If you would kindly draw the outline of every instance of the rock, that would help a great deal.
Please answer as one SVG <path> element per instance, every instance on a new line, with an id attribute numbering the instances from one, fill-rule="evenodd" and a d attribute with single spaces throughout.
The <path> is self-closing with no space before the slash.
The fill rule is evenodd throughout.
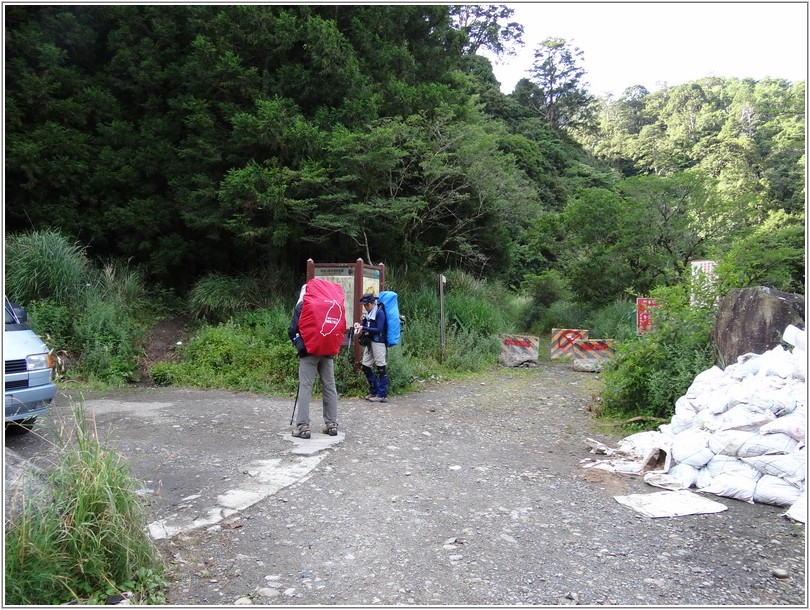
<path id="1" fill-rule="evenodd" d="M 252 601 L 249 597 L 245 596 L 243 596 L 239 598 L 234 602 L 234 605 L 252 605 Z"/>
<path id="2" fill-rule="evenodd" d="M 793 325 L 804 329 L 804 297 L 760 286 L 761 287 L 737 289 L 730 292 L 720 302 L 711 339 L 713 344 L 717 347 L 722 367 L 735 363 L 739 356 L 749 353 L 761 354 L 781 344 L 782 335 L 786 327 Z"/>

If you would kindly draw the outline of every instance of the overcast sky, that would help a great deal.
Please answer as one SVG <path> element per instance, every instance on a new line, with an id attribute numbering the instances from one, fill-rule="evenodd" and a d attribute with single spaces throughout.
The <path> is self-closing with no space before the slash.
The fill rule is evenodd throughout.
<path id="1" fill-rule="evenodd" d="M 582 65 L 590 93 L 601 96 L 608 92 L 619 97 L 627 87 L 640 84 L 652 92 L 665 83 L 672 86 L 709 76 L 752 78 L 758 80 L 770 76 L 794 81 L 806 80 L 808 47 L 808 4 L 803 2 L 536 2 L 532 3 L 507 3 L 515 12 L 513 19 L 523 25 L 525 45 L 517 56 L 506 58 L 504 63 L 493 62 L 494 71 L 504 93 L 511 93 L 518 80 L 527 76 L 534 60 L 534 51 L 546 37 L 564 38 L 583 51 Z"/>

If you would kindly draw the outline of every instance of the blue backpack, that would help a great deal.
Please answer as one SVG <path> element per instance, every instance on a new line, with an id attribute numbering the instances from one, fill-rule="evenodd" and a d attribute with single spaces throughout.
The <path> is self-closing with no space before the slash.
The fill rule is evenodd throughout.
<path id="1" fill-rule="evenodd" d="M 386 346 L 391 347 L 396 345 L 400 342 L 401 327 L 397 293 L 390 291 L 380 291 L 378 298 L 378 302 L 382 305 L 386 315 Z"/>

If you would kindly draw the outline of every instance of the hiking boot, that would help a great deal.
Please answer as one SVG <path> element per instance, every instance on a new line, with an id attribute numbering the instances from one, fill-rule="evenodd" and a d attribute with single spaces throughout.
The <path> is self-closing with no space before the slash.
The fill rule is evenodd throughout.
<path id="1" fill-rule="evenodd" d="M 323 433 L 332 436 L 336 436 L 338 432 L 338 423 L 326 423 L 323 429 Z"/>
<path id="2" fill-rule="evenodd" d="M 374 396 L 370 398 L 366 398 L 371 402 L 380 403 L 387 403 L 387 397 Z"/>
<path id="3" fill-rule="evenodd" d="M 292 432 L 292 436 L 304 439 L 309 439 L 311 435 L 308 424 L 299 424 Z"/>
<path id="4" fill-rule="evenodd" d="M 371 402 L 375 402 L 377 398 L 378 397 L 374 394 L 370 394 L 366 396 L 365 395 L 364 399 Z"/>

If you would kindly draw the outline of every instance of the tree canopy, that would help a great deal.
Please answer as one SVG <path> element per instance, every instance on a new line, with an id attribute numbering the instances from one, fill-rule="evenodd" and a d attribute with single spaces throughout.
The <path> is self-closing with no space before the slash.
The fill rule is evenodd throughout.
<path id="1" fill-rule="evenodd" d="M 790 251 L 772 261 L 772 280 L 802 287 L 804 269 L 796 264 L 795 249 L 805 245 L 794 229 L 804 224 L 804 82 L 710 78 L 653 92 L 631 87 L 621 98 L 597 100 L 588 93 L 579 50 L 561 38 L 546 39 L 536 50 L 531 74 L 508 95 L 501 94 L 490 63 L 475 51 L 507 54 L 522 41 L 522 27 L 504 5 L 10 5 L 6 7 L 6 186 L 6 231 L 60 230 L 98 257 L 118 257 L 143 267 L 151 281 L 184 291 L 206 274 L 239 275 L 274 269 L 302 271 L 307 258 L 325 261 L 367 260 L 424 271 L 456 267 L 483 277 L 501 277 L 518 287 L 524 276 L 552 270 L 568 279 L 579 298 L 601 301 L 670 281 L 692 256 L 718 255 L 737 261 L 740 277 L 753 282 L 749 261 L 735 243 L 767 244 L 759 228 L 766 221 L 790 238 Z"/>

